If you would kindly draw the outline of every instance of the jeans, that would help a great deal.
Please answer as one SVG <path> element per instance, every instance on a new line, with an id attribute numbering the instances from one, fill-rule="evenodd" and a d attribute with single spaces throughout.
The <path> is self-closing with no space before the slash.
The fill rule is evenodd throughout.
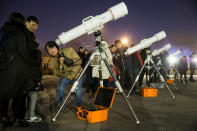
<path id="1" fill-rule="evenodd" d="M 30 117 L 34 117 L 35 116 L 35 112 L 34 114 L 37 100 L 37 92 L 35 91 L 30 91 L 32 92 L 28 92 L 29 99 L 28 106 L 28 114 Z"/>
<path id="2" fill-rule="evenodd" d="M 74 82 L 74 80 L 69 80 L 63 77 L 61 77 L 59 83 L 59 84 L 56 90 L 57 102 L 58 105 L 63 103 L 64 99 L 64 92 L 66 88 L 66 87 L 69 83 L 70 82 Z M 78 87 L 76 91 L 76 106 L 79 106 L 81 104 L 82 100 L 82 96 L 83 92 L 82 90 L 83 90 L 82 88 L 83 84 L 83 80 L 81 79 L 78 84 Z"/>

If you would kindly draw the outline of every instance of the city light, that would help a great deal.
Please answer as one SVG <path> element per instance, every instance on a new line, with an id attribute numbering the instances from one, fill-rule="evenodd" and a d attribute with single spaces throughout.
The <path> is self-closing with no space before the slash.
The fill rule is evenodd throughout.
<path id="1" fill-rule="evenodd" d="M 170 56 L 168 59 L 168 61 L 170 65 L 174 65 L 177 61 L 177 58 L 174 56 Z"/>
<path id="2" fill-rule="evenodd" d="M 127 37 L 125 37 L 121 39 L 121 41 L 124 47 L 125 45 L 127 47 L 129 43 L 129 41 Z"/>
<path id="3" fill-rule="evenodd" d="M 193 60 L 193 62 L 197 63 L 197 56 L 195 56 Z"/>

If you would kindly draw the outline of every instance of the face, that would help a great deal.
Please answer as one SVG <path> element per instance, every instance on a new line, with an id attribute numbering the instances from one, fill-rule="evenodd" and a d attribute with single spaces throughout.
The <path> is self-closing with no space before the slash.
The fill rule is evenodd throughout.
<path id="1" fill-rule="evenodd" d="M 116 47 L 116 49 L 120 49 L 122 46 L 122 44 L 120 42 L 115 45 Z"/>
<path id="2" fill-rule="evenodd" d="M 82 53 L 84 52 L 84 49 L 82 48 L 81 47 L 79 51 Z"/>
<path id="3" fill-rule="evenodd" d="M 50 55 L 52 56 L 56 56 L 58 53 L 58 49 L 54 46 L 51 48 L 50 49 L 47 45 L 47 50 Z"/>
<path id="4" fill-rule="evenodd" d="M 32 21 L 28 22 L 27 20 L 26 23 L 26 27 L 29 31 L 34 32 L 37 30 L 38 26 L 38 24 L 36 22 Z"/>
<path id="5" fill-rule="evenodd" d="M 88 52 L 86 49 L 84 52 L 87 56 Z"/>
<path id="6" fill-rule="evenodd" d="M 110 49 L 112 53 L 115 53 L 116 51 L 116 47 L 114 46 L 115 47 L 111 47 Z"/>

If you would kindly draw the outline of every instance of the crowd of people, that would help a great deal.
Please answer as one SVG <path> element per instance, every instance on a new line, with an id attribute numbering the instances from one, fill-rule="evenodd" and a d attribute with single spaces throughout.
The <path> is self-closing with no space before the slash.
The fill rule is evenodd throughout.
<path id="1" fill-rule="evenodd" d="M 36 31 L 39 25 L 39 20 L 34 16 L 30 16 L 25 19 L 23 15 L 19 13 L 13 13 L 9 16 L 9 20 L 0 28 L 1 35 L 0 46 L 0 81 L 1 85 L 0 100 L 0 123 L 3 123 L 4 127 L 12 125 L 26 126 L 29 124 L 26 122 L 40 122 L 41 118 L 35 114 L 36 108 L 37 95 L 37 91 L 44 90 L 41 82 L 42 77 L 41 66 L 42 62 L 41 57 L 41 51 L 38 49 L 39 43 L 36 42 L 36 38 L 33 31 Z M 11 104 L 13 115 L 12 120 L 8 115 L 8 106 L 10 102 Z"/>
<path id="2" fill-rule="evenodd" d="M 41 52 L 38 48 L 39 44 L 36 40 L 34 33 L 37 29 L 39 25 L 39 20 L 34 16 L 30 16 L 26 18 L 20 13 L 12 13 L 9 18 L 9 19 L 0 29 L 1 38 L 0 45 L 0 78 L 1 82 L 0 103 L 0 121 L 5 127 L 12 125 L 26 126 L 32 122 L 41 122 L 42 120 L 36 108 L 37 95 L 37 91 L 44 91 L 41 81 L 42 77 L 41 66 Z M 80 75 L 91 55 L 92 51 L 80 47 L 77 53 L 74 48 L 70 47 L 60 48 L 54 41 L 50 41 L 45 44 L 45 49 L 50 57 L 48 64 L 53 71 L 54 75 L 58 76 L 60 80 L 56 89 L 57 105 L 59 107 L 63 103 L 65 90 L 68 84 L 75 81 Z M 122 88 L 126 88 L 130 89 L 143 66 L 147 56 L 147 51 L 150 51 L 150 48 L 146 48 L 140 51 L 137 51 L 130 55 L 125 55 L 124 52 L 129 48 L 131 48 L 136 45 L 132 43 L 130 47 L 125 46 L 120 40 L 116 40 L 113 45 L 109 46 L 105 41 L 102 41 L 102 47 L 112 71 L 119 81 Z M 97 88 L 101 85 L 105 87 L 115 87 L 114 80 L 111 76 L 103 60 L 99 55 L 95 55 L 94 59 L 92 60 L 87 68 L 83 77 L 79 82 L 76 91 L 76 101 L 75 105 L 78 106 L 82 104 L 83 94 L 83 87 L 86 86 L 86 92 L 91 98 L 95 95 Z M 186 72 L 188 69 L 186 56 L 182 56 L 177 65 L 178 72 L 180 73 L 181 83 L 182 81 L 183 74 L 186 81 Z M 166 58 L 167 58 L 168 54 L 167 52 L 162 52 L 159 57 L 163 66 L 165 71 L 161 70 L 161 74 L 164 76 L 165 80 L 168 79 L 166 72 L 168 72 L 168 66 Z M 141 73 L 132 93 L 134 92 L 138 92 L 143 83 L 144 75 L 149 75 L 150 71 L 145 68 Z M 190 57 L 190 71 L 191 69 L 190 81 L 194 82 L 193 74 L 196 68 L 196 63 L 193 59 L 196 57 L 194 52 Z M 10 102 L 11 104 L 14 119 L 10 120 L 10 116 L 8 116 L 8 106 Z M 157 64 L 157 57 L 153 59 Z M 96 42 L 94 46 L 98 46 Z M 151 80 L 147 81 L 151 83 Z"/>

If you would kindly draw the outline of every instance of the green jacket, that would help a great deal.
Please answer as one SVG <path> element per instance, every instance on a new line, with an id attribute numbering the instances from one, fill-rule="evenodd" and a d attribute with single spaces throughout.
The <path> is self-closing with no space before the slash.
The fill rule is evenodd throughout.
<path id="1" fill-rule="evenodd" d="M 62 54 L 63 52 L 64 56 L 65 56 L 73 60 L 74 63 L 72 67 L 71 65 L 70 67 L 65 64 L 63 64 L 63 69 L 60 69 L 59 62 L 59 60 L 58 55 L 54 57 L 50 57 L 48 64 L 49 64 L 49 65 L 52 69 L 55 75 L 59 76 L 60 77 L 65 77 L 67 79 L 72 80 L 76 80 L 79 76 L 82 70 L 81 63 L 82 65 L 82 61 L 81 59 L 76 52 L 72 47 L 67 47 L 69 48 L 65 48 L 59 49 L 59 52 L 57 53 Z"/>

